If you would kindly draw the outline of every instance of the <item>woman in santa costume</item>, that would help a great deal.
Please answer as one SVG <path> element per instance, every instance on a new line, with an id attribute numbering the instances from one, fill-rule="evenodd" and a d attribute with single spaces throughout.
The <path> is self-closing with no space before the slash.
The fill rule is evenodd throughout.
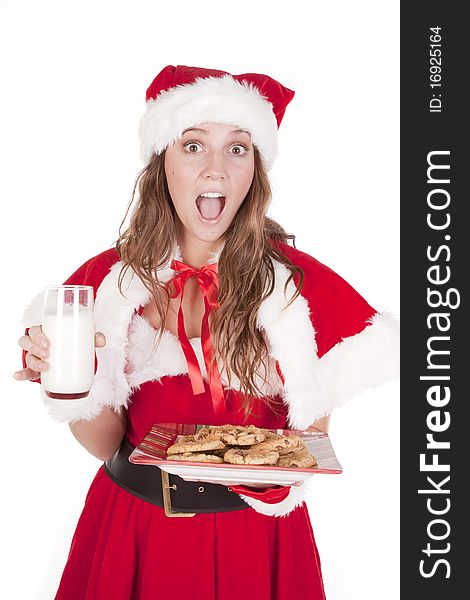
<path id="1" fill-rule="evenodd" d="M 312 478 L 300 485 L 260 488 L 187 481 L 171 474 L 166 485 L 157 467 L 132 464 L 127 458 L 155 423 L 250 424 L 265 428 L 304 429 L 314 424 L 325 431 L 331 411 L 353 395 L 398 375 L 398 324 L 393 315 L 376 311 L 341 277 L 319 261 L 289 244 L 293 237 L 266 215 L 272 197 L 267 174 L 277 155 L 277 130 L 294 92 L 268 76 L 251 73 L 235 76 L 222 71 L 182 66 L 166 66 L 147 89 L 145 110 L 139 131 L 144 167 L 137 179 L 139 196 L 128 227 L 113 247 L 88 260 L 63 283 L 94 286 L 95 299 L 96 356 L 94 383 L 88 397 L 75 400 L 53 400 L 40 391 L 51 416 L 68 425 L 79 442 L 103 462 L 91 483 L 55 600 L 149 600 L 162 598 L 284 600 L 288 598 L 324 599 L 320 562 L 305 500 Z M 40 382 L 40 373 L 47 368 L 47 347 L 42 349 L 42 292 L 24 312 L 25 335 L 20 339 L 24 367 L 14 377 Z M 164 505 L 163 496 L 170 490 L 171 511 Z"/>

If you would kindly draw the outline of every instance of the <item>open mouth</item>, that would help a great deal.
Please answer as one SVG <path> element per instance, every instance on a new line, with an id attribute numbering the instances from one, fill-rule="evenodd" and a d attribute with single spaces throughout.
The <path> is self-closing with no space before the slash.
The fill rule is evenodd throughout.
<path id="1" fill-rule="evenodd" d="M 203 221 L 210 222 L 216 222 L 220 217 L 224 209 L 225 205 L 225 196 L 216 197 L 212 197 L 198 196 L 196 199 L 196 206 L 198 210 L 200 216 Z"/>

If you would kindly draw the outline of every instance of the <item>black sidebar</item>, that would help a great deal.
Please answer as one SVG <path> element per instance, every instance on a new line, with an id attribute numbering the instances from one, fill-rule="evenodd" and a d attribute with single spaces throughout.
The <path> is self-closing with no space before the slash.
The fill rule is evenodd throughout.
<path id="1" fill-rule="evenodd" d="M 469 184 L 470 164 L 468 147 L 470 136 L 469 118 L 470 24 L 463 14 L 465 2 L 401 2 L 401 294 L 402 350 L 401 413 L 401 599 L 444 600 L 470 598 L 469 522 L 470 454 L 470 423 L 468 417 L 470 369 L 470 329 L 469 306 L 470 250 Z"/>

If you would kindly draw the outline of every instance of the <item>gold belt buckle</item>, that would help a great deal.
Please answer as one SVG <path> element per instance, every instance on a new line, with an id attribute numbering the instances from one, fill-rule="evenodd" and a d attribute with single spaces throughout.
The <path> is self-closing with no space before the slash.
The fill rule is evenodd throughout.
<path id="1" fill-rule="evenodd" d="M 162 492 L 165 515 L 169 517 L 194 517 L 197 513 L 186 512 L 182 512 L 174 511 L 171 504 L 171 498 L 170 491 L 171 489 L 176 490 L 177 488 L 176 484 L 170 485 L 169 482 L 169 474 L 165 471 L 161 469 L 162 487 Z"/>

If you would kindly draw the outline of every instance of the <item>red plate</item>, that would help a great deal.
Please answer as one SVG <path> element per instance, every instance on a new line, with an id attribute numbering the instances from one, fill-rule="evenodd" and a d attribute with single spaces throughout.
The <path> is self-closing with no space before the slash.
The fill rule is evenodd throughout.
<path id="1" fill-rule="evenodd" d="M 192 435 L 201 429 L 205 425 L 197 424 L 158 423 L 154 424 L 139 446 L 135 448 L 129 458 L 132 463 L 155 465 L 168 472 L 179 476 L 190 481 L 213 481 L 219 483 L 236 480 L 249 485 L 254 483 L 286 485 L 290 482 L 298 482 L 308 478 L 313 474 L 337 474 L 343 471 L 337 459 L 329 438 L 328 434 L 320 431 L 313 426 L 305 430 L 298 430 L 268 429 L 275 433 L 287 436 L 296 435 L 302 438 L 310 454 L 316 458 L 317 466 L 308 468 L 290 468 L 268 465 L 238 465 L 227 463 L 212 463 L 192 461 L 180 461 L 167 459 L 167 449 L 176 442 L 180 436 Z"/>

